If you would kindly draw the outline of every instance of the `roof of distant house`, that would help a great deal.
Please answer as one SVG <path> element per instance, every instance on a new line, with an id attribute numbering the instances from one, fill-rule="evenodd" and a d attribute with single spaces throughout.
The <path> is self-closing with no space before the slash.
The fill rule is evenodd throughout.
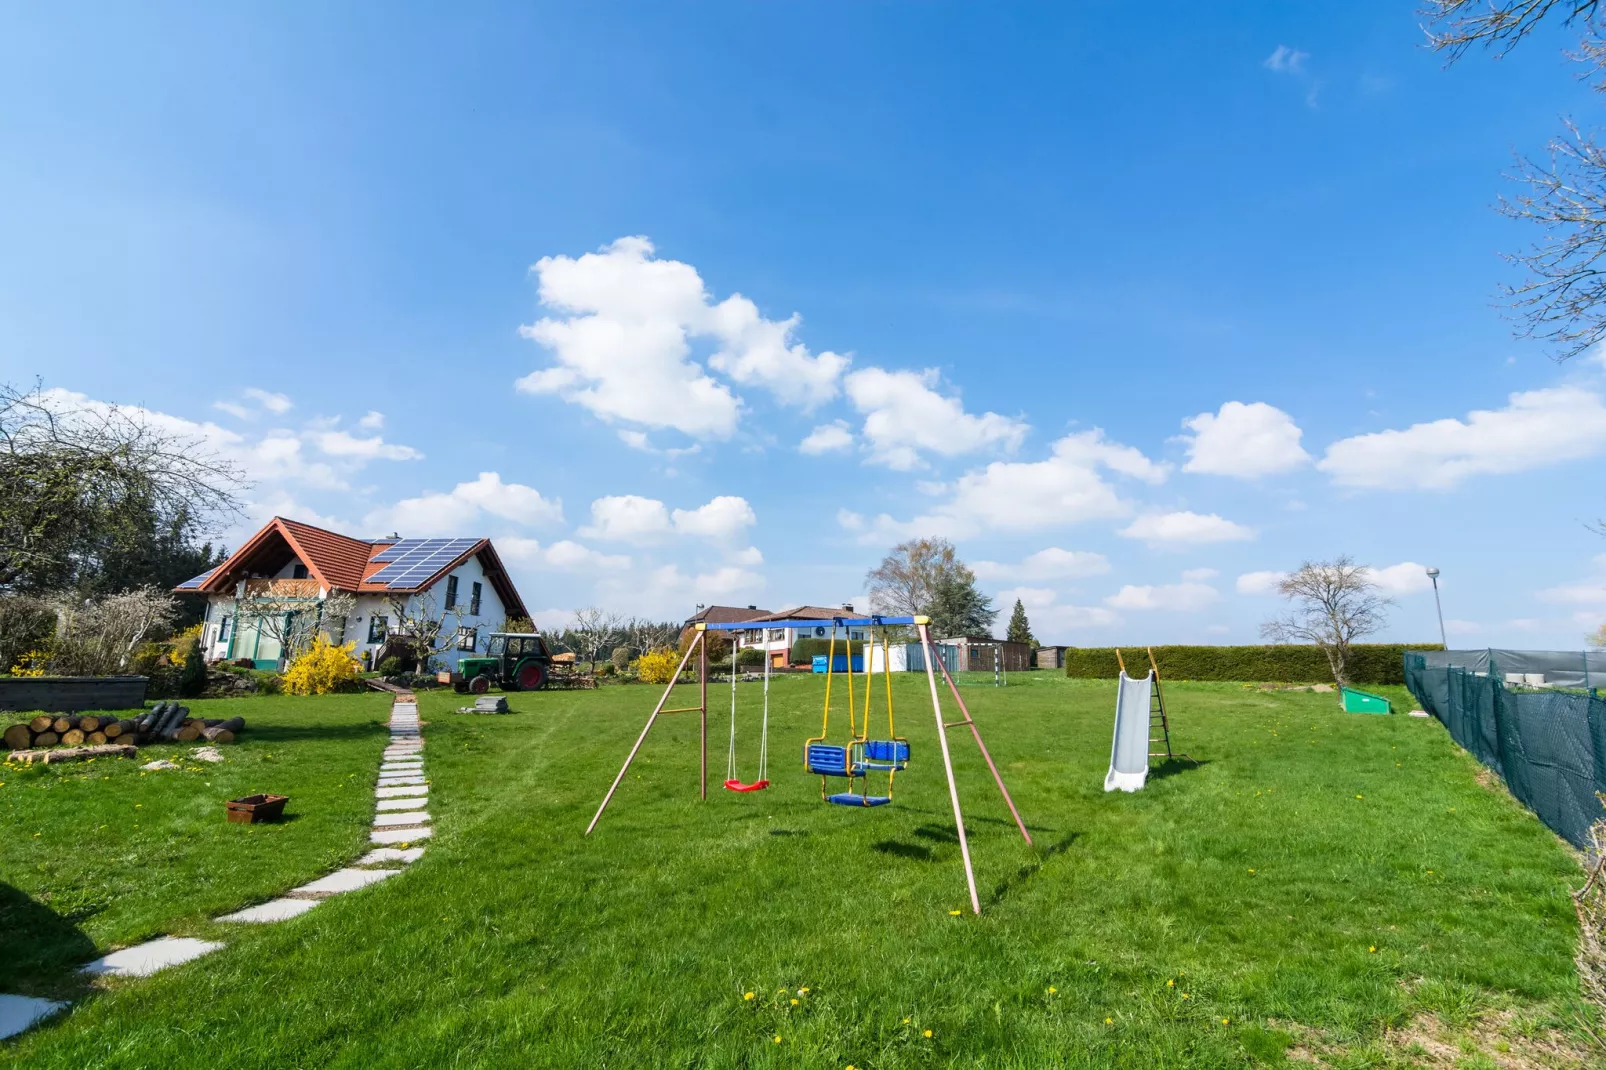
<path id="1" fill-rule="evenodd" d="M 685 622 L 686 626 L 691 626 L 699 623 L 718 624 L 739 623 L 770 616 L 770 611 L 755 606 L 739 607 L 712 605 L 705 608 Z"/>
<path id="2" fill-rule="evenodd" d="M 219 593 L 232 589 L 238 580 L 274 575 L 293 559 L 306 566 L 308 577 L 325 589 L 355 593 L 406 594 L 424 590 L 475 556 L 509 617 L 524 617 L 529 613 L 488 538 L 454 540 L 460 551 L 427 572 L 417 571 L 404 583 L 371 582 L 371 578 L 392 563 L 374 559 L 399 543 L 395 537 L 372 541 L 353 538 L 315 526 L 275 516 L 220 565 L 176 587 L 177 593 Z"/>
<path id="3" fill-rule="evenodd" d="M 769 621 L 812 620 L 827 621 L 842 617 L 854 617 L 859 615 L 853 610 L 840 607 L 831 608 L 805 605 L 754 618 L 741 618 L 758 623 Z"/>

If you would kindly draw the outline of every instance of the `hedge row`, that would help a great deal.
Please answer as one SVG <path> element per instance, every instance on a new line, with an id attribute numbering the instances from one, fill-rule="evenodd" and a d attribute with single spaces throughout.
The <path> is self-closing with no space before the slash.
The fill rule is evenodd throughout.
<path id="1" fill-rule="evenodd" d="M 1326 655 L 1315 645 L 1219 646 L 1176 646 L 1152 647 L 1162 680 L 1310 683 L 1333 682 Z M 1351 682 L 1360 685 L 1404 684 L 1403 659 L 1405 651 L 1441 650 L 1440 644 L 1366 644 L 1352 647 L 1349 671 Z M 1070 677 L 1115 679 L 1119 671 L 1115 648 L 1068 648 L 1065 652 L 1066 675 Z M 1143 647 L 1120 648 L 1130 671 L 1137 676 L 1148 669 Z"/>

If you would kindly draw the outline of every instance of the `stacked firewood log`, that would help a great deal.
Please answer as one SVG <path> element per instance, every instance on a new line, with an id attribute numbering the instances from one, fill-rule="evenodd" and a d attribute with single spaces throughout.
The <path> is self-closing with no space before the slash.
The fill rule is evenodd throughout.
<path id="1" fill-rule="evenodd" d="M 244 718 L 236 717 L 225 720 L 192 718 L 188 708 L 177 703 L 163 702 L 137 717 L 125 719 L 93 715 L 41 714 L 30 721 L 11 725 L 3 733 L 4 746 L 12 750 L 61 746 L 91 746 L 107 744 L 140 745 L 161 742 L 186 742 L 200 740 L 212 743 L 230 743 L 244 727 Z"/>

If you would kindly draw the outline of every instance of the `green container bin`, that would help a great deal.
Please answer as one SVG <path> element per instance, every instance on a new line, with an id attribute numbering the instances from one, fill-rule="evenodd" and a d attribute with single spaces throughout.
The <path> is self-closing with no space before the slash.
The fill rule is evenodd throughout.
<path id="1" fill-rule="evenodd" d="M 1369 714 L 1392 714 L 1391 703 L 1384 697 L 1379 695 L 1346 687 L 1341 689 L 1343 709 L 1347 712 Z"/>

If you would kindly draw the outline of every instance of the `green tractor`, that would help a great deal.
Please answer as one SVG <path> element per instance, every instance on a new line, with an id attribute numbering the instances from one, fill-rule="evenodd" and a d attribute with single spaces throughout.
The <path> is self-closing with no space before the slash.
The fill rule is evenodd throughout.
<path id="1" fill-rule="evenodd" d="M 528 633 L 493 633 L 489 638 L 486 654 L 481 656 L 467 656 L 459 659 L 457 671 L 441 674 L 442 682 L 450 682 L 459 693 L 485 694 L 494 684 L 504 691 L 532 691 L 541 689 L 547 684 L 552 656 L 542 636 Z"/>

